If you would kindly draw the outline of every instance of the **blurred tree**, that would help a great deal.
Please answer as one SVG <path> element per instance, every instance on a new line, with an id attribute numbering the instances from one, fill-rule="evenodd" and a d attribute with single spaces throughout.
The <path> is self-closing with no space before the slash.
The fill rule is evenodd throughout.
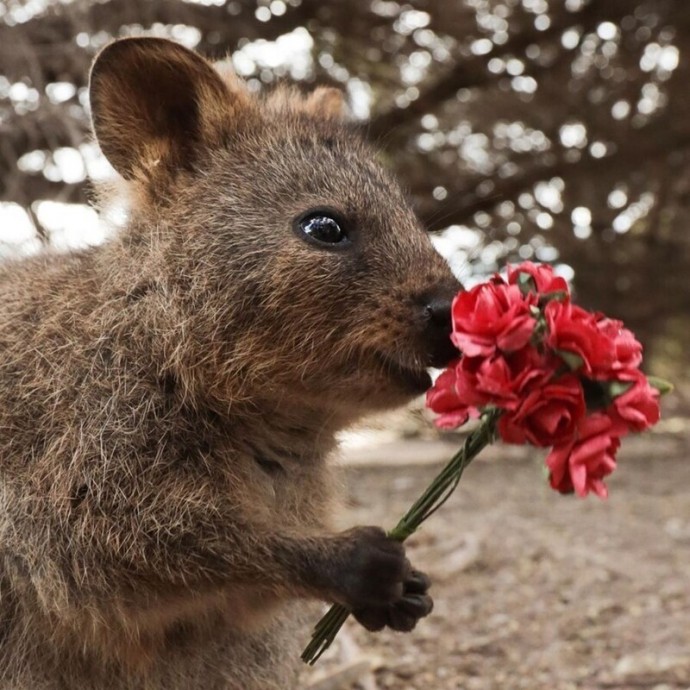
<path id="1" fill-rule="evenodd" d="M 394 0 L 148 0 L 0 1 L 0 201 L 14 202 L 26 211 L 42 243 L 54 241 L 50 226 L 42 221 L 41 203 L 49 200 L 83 204 L 87 197 L 86 172 L 99 166 L 96 152 L 89 142 L 85 87 L 92 54 L 113 37 L 146 32 L 170 36 L 217 58 L 230 54 L 239 72 L 256 88 L 286 75 L 304 82 L 339 82 L 349 89 L 356 115 L 371 118 L 365 129 L 408 188 L 423 222 L 431 231 L 447 230 L 438 244 L 462 274 L 494 270 L 506 260 L 536 258 L 572 268 L 580 301 L 625 319 L 651 345 L 659 345 L 682 359 L 678 336 L 685 333 L 690 309 L 690 235 L 683 229 L 690 224 L 690 100 L 685 87 L 690 77 L 690 4 L 673 0 L 420 0 L 405 3 Z M 0 214 L 0 255 L 5 230 Z"/>

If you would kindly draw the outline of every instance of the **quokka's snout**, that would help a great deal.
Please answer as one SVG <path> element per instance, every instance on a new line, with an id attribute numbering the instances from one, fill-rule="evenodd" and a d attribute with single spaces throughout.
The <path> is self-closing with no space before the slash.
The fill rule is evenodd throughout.
<path id="1" fill-rule="evenodd" d="M 458 351 L 452 343 L 450 337 L 452 331 L 451 310 L 453 299 L 460 287 L 459 283 L 443 287 L 430 295 L 424 307 L 424 314 L 427 322 L 426 331 L 426 338 L 429 345 L 429 366 L 437 368 L 443 368 L 454 358 L 458 356 Z"/>

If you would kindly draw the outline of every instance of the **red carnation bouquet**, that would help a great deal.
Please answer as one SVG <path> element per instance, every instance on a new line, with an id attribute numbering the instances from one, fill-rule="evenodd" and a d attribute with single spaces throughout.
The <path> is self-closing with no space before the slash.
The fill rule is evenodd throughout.
<path id="1" fill-rule="evenodd" d="M 608 495 L 603 479 L 615 469 L 615 456 L 621 437 L 632 431 L 643 431 L 659 421 L 659 393 L 667 388 L 662 381 L 646 377 L 639 369 L 642 359 L 642 346 L 621 322 L 573 305 L 565 279 L 555 276 L 550 266 L 525 263 L 508 269 L 507 280 L 497 274 L 491 280 L 457 296 L 452 307 L 453 331 L 451 338 L 463 355 L 442 373 L 427 394 L 427 405 L 440 415 L 436 423 L 440 428 L 454 428 L 490 409 L 501 411 L 497 423 L 498 436 L 506 443 L 552 447 L 546 459 L 551 486 L 562 493 Z"/>
<path id="2" fill-rule="evenodd" d="M 458 428 L 471 419 L 481 420 L 456 454 L 388 536 L 403 541 L 445 502 L 457 485 L 466 466 L 497 437 L 507 443 L 550 448 L 546 460 L 550 485 L 557 491 L 585 496 L 591 491 L 603 499 L 608 495 L 604 479 L 616 468 L 616 455 L 622 436 L 647 429 L 659 421 L 659 395 L 671 390 L 670 383 L 641 373 L 642 346 L 622 322 L 583 309 L 572 303 L 567 281 L 555 275 L 551 267 L 527 262 L 507 269 L 507 276 L 494 275 L 490 280 L 456 296 L 452 306 L 452 340 L 459 351 L 458 357 L 440 375 L 427 394 L 427 406 L 439 415 L 435 424 L 444 429 Z M 316 626 L 311 642 L 302 655 L 303 660 L 313 664 L 329 646 L 350 612 L 345 608 L 335 604 Z"/>

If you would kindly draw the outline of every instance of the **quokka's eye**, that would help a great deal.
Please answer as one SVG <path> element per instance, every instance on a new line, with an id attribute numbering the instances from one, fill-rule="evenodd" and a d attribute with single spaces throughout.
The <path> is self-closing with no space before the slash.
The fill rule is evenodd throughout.
<path id="1" fill-rule="evenodd" d="M 298 217 L 295 223 L 295 230 L 303 239 L 319 245 L 341 246 L 349 243 L 344 221 L 339 214 L 331 210 L 318 209 L 307 212 Z"/>

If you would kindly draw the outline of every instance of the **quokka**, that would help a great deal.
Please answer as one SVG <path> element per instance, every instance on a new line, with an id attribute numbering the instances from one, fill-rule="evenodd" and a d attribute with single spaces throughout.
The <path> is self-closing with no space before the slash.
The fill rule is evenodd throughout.
<path id="1" fill-rule="evenodd" d="M 429 387 L 428 366 L 442 366 L 451 358 L 449 304 L 459 286 L 421 228 L 396 182 L 376 163 L 372 151 L 342 116 L 342 95 L 323 87 L 305 95 L 286 86 L 257 97 L 231 72 L 168 40 L 140 37 L 112 42 L 95 60 L 90 81 L 93 127 L 102 151 L 118 173 L 128 201 L 128 221 L 102 247 L 5 263 L 0 269 L 0 690 L 285 690 L 295 687 L 300 647 L 309 628 L 300 628 L 300 612 L 309 600 L 345 603 L 366 628 L 408 631 L 431 610 L 428 579 L 409 565 L 403 547 L 372 526 L 337 533 L 329 526 L 334 500 L 327 458 L 335 448 L 335 434 L 370 412 L 402 405 Z"/>

